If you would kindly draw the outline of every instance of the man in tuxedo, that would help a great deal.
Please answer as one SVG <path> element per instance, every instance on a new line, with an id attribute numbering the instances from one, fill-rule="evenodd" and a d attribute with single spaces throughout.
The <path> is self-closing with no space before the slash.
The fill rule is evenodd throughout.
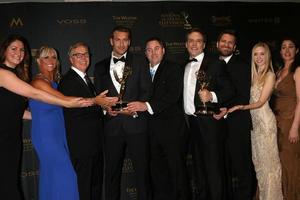
<path id="1" fill-rule="evenodd" d="M 203 199 L 208 200 L 224 200 L 224 160 L 223 156 L 224 140 L 224 125 L 222 119 L 220 120 L 215 119 L 212 115 L 195 115 L 196 108 L 203 102 L 207 104 L 214 103 L 220 106 L 231 99 L 234 94 L 234 90 L 227 74 L 223 62 L 217 59 L 209 58 L 204 52 L 206 41 L 206 36 L 204 32 L 197 28 L 193 28 L 186 34 L 186 47 L 189 54 L 190 60 L 185 66 L 184 77 L 184 89 L 183 91 L 184 107 L 185 114 L 187 115 L 191 136 L 193 148 L 193 153 L 192 153 L 196 176 L 199 182 L 204 181 L 204 187 L 199 189 L 205 190 Z M 201 80 L 196 78 L 196 74 L 199 74 L 200 70 L 207 76 L 208 87 L 201 88 Z"/>
<path id="2" fill-rule="evenodd" d="M 106 110 L 104 126 L 104 143 L 105 161 L 106 165 L 105 170 L 105 200 L 120 200 L 120 191 L 122 168 L 126 147 L 136 173 L 137 195 L 137 200 L 146 200 L 148 197 L 149 182 L 148 171 L 148 155 L 147 116 L 147 112 L 129 112 L 126 108 L 121 111 L 117 111 L 110 109 Z M 149 97 L 149 92 L 151 81 L 148 70 L 145 66 L 145 59 L 137 55 L 133 55 L 128 51 L 131 39 L 131 33 L 130 29 L 120 26 L 116 26 L 111 33 L 110 42 L 112 50 L 111 56 L 99 62 L 95 66 L 94 76 L 95 78 L 95 85 L 97 92 L 101 92 L 109 88 L 108 96 L 117 96 L 123 93 L 122 102 L 143 101 L 147 101 Z M 121 87 L 120 80 L 124 78 L 124 74 L 127 76 L 125 83 L 125 88 Z M 129 73 L 123 73 L 126 71 Z"/>
<path id="3" fill-rule="evenodd" d="M 253 196 L 253 187 L 254 173 L 251 155 L 251 144 L 250 131 L 252 126 L 250 113 L 249 110 L 241 110 L 229 114 L 225 120 L 227 128 L 226 147 L 227 155 L 229 163 L 228 177 L 229 179 L 229 198 L 233 200 L 250 200 Z M 238 56 L 234 54 L 236 47 L 236 36 L 234 30 L 225 30 L 219 34 L 217 42 L 217 48 L 219 53 L 219 57 L 226 62 L 227 70 L 236 91 L 234 98 L 227 104 L 229 108 L 238 105 L 248 104 L 250 97 L 251 73 L 251 66 L 244 63 Z M 233 183 L 232 180 L 236 180 Z"/>
<path id="4" fill-rule="evenodd" d="M 103 113 L 100 106 L 90 106 L 92 107 L 80 108 L 64 108 L 64 113 L 68 144 L 72 163 L 76 172 L 79 190 L 80 199 L 89 200 L 101 199 L 103 162 L 102 125 Z M 63 77 L 59 85 L 59 89 L 65 96 L 78 96 L 90 98 L 95 97 L 95 91 L 92 84 L 87 76 L 86 72 L 90 61 L 90 56 L 88 46 L 82 42 L 78 42 L 71 46 L 69 50 L 69 59 L 72 65 L 69 71 Z"/>
<path id="5" fill-rule="evenodd" d="M 132 112 L 142 111 L 146 111 L 150 114 L 149 121 L 149 126 L 151 158 L 150 162 L 152 186 L 152 200 L 188 200 L 187 192 L 188 190 L 188 183 L 186 173 L 186 146 L 185 123 L 182 105 L 183 77 L 183 72 L 179 65 L 164 59 L 165 49 L 163 41 L 160 38 L 154 37 L 146 41 L 145 53 L 149 63 L 148 67 L 152 80 L 152 84 L 149 102 L 133 102 L 128 105 L 128 109 Z"/>

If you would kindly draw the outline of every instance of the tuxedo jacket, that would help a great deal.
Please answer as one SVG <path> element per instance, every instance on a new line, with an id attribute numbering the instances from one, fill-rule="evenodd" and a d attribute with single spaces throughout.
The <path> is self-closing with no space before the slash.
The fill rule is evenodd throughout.
<path id="1" fill-rule="evenodd" d="M 91 107 L 79 108 L 64 108 L 64 115 L 67 135 L 68 143 L 70 151 L 72 157 L 83 157 L 92 156 L 99 152 L 102 148 L 102 138 L 101 140 L 103 117 L 103 113 L 100 106 L 89 106 Z M 87 97 L 87 98 L 95 96 L 90 90 L 85 82 L 74 70 L 70 69 L 63 77 L 59 85 L 59 89 L 64 95 L 69 96 Z"/>
<path id="2" fill-rule="evenodd" d="M 233 55 L 230 59 L 226 66 L 227 70 L 232 82 L 236 92 L 234 98 L 233 98 L 227 103 L 227 107 L 231 107 L 235 105 L 244 105 L 249 104 L 250 97 L 251 77 L 251 66 L 245 63 L 237 56 Z M 250 128 L 252 126 L 251 119 L 250 110 L 245 110 L 247 111 L 236 111 L 229 114 L 227 119 L 237 126 L 242 126 L 246 128 Z"/>
<path id="3" fill-rule="evenodd" d="M 212 91 L 216 94 L 219 106 L 221 107 L 228 104 L 228 103 L 233 97 L 235 93 L 235 90 L 232 83 L 230 78 L 226 69 L 226 63 L 223 61 L 221 61 L 212 57 L 208 57 L 205 53 L 203 60 L 199 69 L 204 71 L 206 75 L 209 80 L 209 84 L 207 90 Z M 198 92 L 200 89 L 200 82 L 201 81 L 197 80 L 196 85 L 196 89 L 194 99 L 196 105 L 199 101 L 200 103 L 200 98 L 198 94 Z"/>
<path id="4" fill-rule="evenodd" d="M 164 131 L 170 131 L 174 133 L 178 132 L 177 127 L 184 123 L 184 114 L 182 105 L 183 81 L 183 72 L 182 68 L 178 65 L 174 63 L 170 62 L 166 60 L 162 60 L 158 67 L 153 80 L 151 88 L 150 93 L 149 103 L 154 113 L 150 118 L 150 123 L 151 129 L 163 134 Z M 172 124 L 172 122 L 176 122 L 178 124 Z"/>
<path id="5" fill-rule="evenodd" d="M 151 84 L 151 79 L 149 73 L 149 69 L 146 64 L 146 60 L 142 57 L 128 53 L 127 53 L 125 65 L 131 68 L 132 73 L 127 79 L 125 85 L 125 90 L 123 98 L 123 101 L 131 102 L 134 101 L 148 101 L 149 97 L 149 93 Z M 104 127 L 104 131 L 105 135 L 112 136 L 116 136 L 122 134 L 131 134 L 129 135 L 144 133 L 147 131 L 147 112 L 138 112 L 138 117 L 134 118 L 130 116 L 120 114 L 114 117 L 113 117 L 108 114 L 105 115 Z M 118 92 L 115 87 L 112 80 L 110 73 L 110 66 L 111 56 L 95 64 L 94 78 L 96 91 L 99 93 L 105 90 L 109 90 L 107 96 L 118 96 Z"/>

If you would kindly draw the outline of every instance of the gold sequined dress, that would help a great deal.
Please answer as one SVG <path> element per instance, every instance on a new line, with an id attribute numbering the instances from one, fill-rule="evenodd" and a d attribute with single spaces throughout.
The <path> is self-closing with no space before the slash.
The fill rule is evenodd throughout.
<path id="1" fill-rule="evenodd" d="M 281 175 L 281 167 L 278 150 L 277 141 L 277 132 L 276 121 L 275 116 L 269 106 L 268 100 L 261 108 L 255 109 L 250 110 L 251 115 L 253 124 L 253 129 L 251 133 L 252 153 L 252 158 L 254 165 L 258 182 L 259 192 L 259 200 L 282 200 L 283 198 L 282 194 Z M 257 102 L 260 97 L 262 90 L 262 85 L 253 85 L 251 88 L 251 92 L 250 103 Z"/>
<path id="2" fill-rule="evenodd" d="M 288 139 L 290 129 L 294 118 L 294 114 L 297 102 L 295 83 L 293 76 L 293 73 L 289 73 L 281 82 L 279 82 L 274 92 L 275 97 L 274 106 L 274 111 L 276 116 L 278 129 L 278 133 L 279 155 L 281 160 L 282 166 L 282 179 L 284 199 L 287 200 L 300 200 L 300 143 L 291 144 Z"/>

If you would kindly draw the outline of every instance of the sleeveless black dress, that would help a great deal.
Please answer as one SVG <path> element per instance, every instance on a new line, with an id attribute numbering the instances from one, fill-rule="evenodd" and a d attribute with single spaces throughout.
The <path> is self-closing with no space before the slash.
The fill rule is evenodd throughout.
<path id="1" fill-rule="evenodd" d="M 2 199 L 21 200 L 20 179 L 21 158 L 22 146 L 22 118 L 24 111 L 26 107 L 26 99 L 23 97 L 7 90 L 6 88 L 0 87 L 0 107 L 1 112 L 0 117 L 0 156 L 1 160 L 0 169 L 0 198 Z M 16 70 L 8 67 L 0 63 L 0 68 L 16 73 Z"/>

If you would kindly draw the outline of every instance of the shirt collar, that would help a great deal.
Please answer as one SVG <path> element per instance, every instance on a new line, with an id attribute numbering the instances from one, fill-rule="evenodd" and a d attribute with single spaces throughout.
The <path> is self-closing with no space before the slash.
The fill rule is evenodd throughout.
<path id="1" fill-rule="evenodd" d="M 223 57 L 223 59 L 226 63 L 227 64 L 233 55 L 234 54 L 229 55 L 231 56 Z"/>
<path id="2" fill-rule="evenodd" d="M 149 66 L 149 67 L 155 71 L 156 71 L 158 67 L 160 64 L 159 62 L 158 64 L 154 65 L 156 66 L 150 67 L 150 63 Z"/>
<path id="3" fill-rule="evenodd" d="M 75 71 L 80 77 L 84 79 L 84 76 L 87 74 L 83 72 L 76 68 L 77 67 L 72 66 L 71 69 Z"/>
<path id="4" fill-rule="evenodd" d="M 201 53 L 195 57 L 193 57 L 197 59 L 197 62 L 199 62 L 203 59 L 204 55 L 204 52 Z"/>
<path id="5" fill-rule="evenodd" d="M 112 51 L 111 54 L 111 59 L 114 58 L 120 58 L 124 56 L 125 59 L 127 55 L 127 52 L 126 52 L 122 55 L 119 57 L 114 56 Z"/>

